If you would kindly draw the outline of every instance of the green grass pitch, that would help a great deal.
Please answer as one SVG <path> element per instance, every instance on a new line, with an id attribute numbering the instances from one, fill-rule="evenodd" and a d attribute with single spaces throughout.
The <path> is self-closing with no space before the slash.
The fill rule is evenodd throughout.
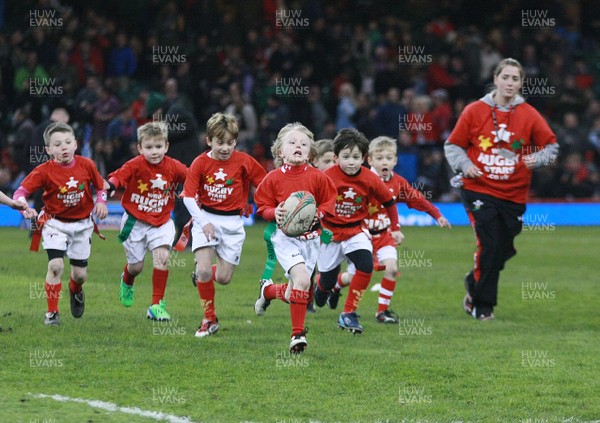
<path id="1" fill-rule="evenodd" d="M 463 276 L 470 266 L 474 243 L 471 228 L 458 227 L 451 229 L 405 227 L 406 241 L 399 250 L 401 273 L 391 307 L 401 316 L 400 325 L 381 325 L 374 321 L 378 294 L 367 291 L 358 310 L 365 330 L 360 337 L 336 329 L 338 312 L 324 308 L 307 316 L 309 347 L 300 357 L 291 357 L 288 351 L 290 329 L 289 306 L 276 301 L 260 319 L 253 310 L 265 256 L 261 224 L 248 228 L 242 261 L 230 285 L 216 287 L 216 306 L 222 329 L 214 336 L 198 339 L 193 336 L 201 318 L 199 297 L 189 278 L 194 263 L 191 252 L 173 253 L 166 299 L 173 320 L 167 324 L 152 323 L 145 316 L 151 293 L 151 261 L 136 282 L 135 304 L 129 310 L 121 306 L 117 292 L 125 256 L 114 232 L 107 232 L 106 242 L 94 236 L 86 292 L 86 314 L 78 321 L 70 317 L 66 279 L 60 304 L 62 326 L 44 327 L 45 302 L 43 285 L 46 268 L 46 253 L 29 253 L 26 231 L 0 228 L 0 422 L 148 422 L 152 421 L 213 422 L 564 422 L 599 421 L 600 417 L 600 370 L 598 259 L 600 228 L 553 227 L 522 233 L 515 242 L 519 253 L 501 274 L 496 321 L 478 323 L 462 312 Z M 70 399 L 63 403 L 50 395 L 60 395 Z M 371 284 L 379 282 L 382 274 L 376 273 Z M 280 268 L 273 279 L 282 280 Z"/>

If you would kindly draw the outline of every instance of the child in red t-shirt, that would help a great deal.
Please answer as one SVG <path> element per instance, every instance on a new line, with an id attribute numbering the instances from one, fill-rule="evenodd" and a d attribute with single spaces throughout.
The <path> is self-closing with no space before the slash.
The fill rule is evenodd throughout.
<path id="1" fill-rule="evenodd" d="M 385 208 L 377 202 L 369 202 L 368 215 L 363 224 L 369 231 L 376 261 L 383 267 L 384 273 L 379 292 L 378 309 L 375 317 L 378 323 L 398 323 L 398 316 L 389 307 L 396 285 L 396 279 L 399 275 L 398 270 L 398 260 L 397 243 L 392 237 L 390 230 L 390 219 Z M 428 213 L 437 222 L 440 227 L 452 227 L 448 221 L 435 206 L 426 199 L 424 195 L 414 188 L 401 176 L 395 173 L 393 169 L 397 162 L 397 147 L 396 140 L 385 136 L 381 136 L 372 140 L 369 146 L 368 162 L 374 172 L 379 176 L 391 192 L 396 203 L 405 203 L 409 207 Z M 327 302 L 332 309 L 337 305 L 340 289 L 348 285 L 355 272 L 354 267 L 351 263 L 346 272 L 338 276 L 338 280 Z"/>
<path id="2" fill-rule="evenodd" d="M 124 246 L 127 262 L 121 277 L 119 292 L 120 301 L 126 307 L 132 306 L 134 301 L 134 279 L 143 271 L 145 254 L 149 250 L 153 256 L 152 291 L 151 304 L 147 311 L 147 317 L 153 320 L 162 321 L 170 319 L 170 315 L 166 310 L 166 303 L 163 299 L 168 278 L 169 255 L 175 236 L 175 226 L 170 216 L 174 206 L 175 186 L 185 181 L 187 167 L 179 161 L 165 155 L 169 147 L 167 125 L 161 122 L 149 122 L 137 129 L 137 148 L 140 155 L 130 160 L 109 175 L 109 182 L 112 191 L 121 187 L 126 188 L 121 200 L 125 212 L 121 221 L 119 239 Z"/>
<path id="3" fill-rule="evenodd" d="M 313 228 L 300 236 L 290 237 L 286 235 L 278 228 L 270 237 L 277 260 L 285 271 L 290 283 L 274 285 L 270 280 L 264 279 L 261 283 L 260 295 L 255 305 L 255 312 L 261 316 L 272 300 L 277 298 L 289 303 L 292 323 L 292 334 L 289 348 L 292 353 L 302 353 L 307 346 L 306 331 L 304 326 L 309 296 L 310 278 L 316 263 L 320 241 L 317 228 L 318 220 L 327 214 L 333 212 L 336 191 L 332 181 L 322 172 L 311 166 L 308 162 L 314 142 L 312 133 L 300 123 L 287 124 L 281 129 L 271 149 L 277 168 L 269 173 L 257 189 L 254 199 L 258 208 L 257 213 L 266 220 L 281 223 L 285 213 L 283 202 L 295 191 L 308 191 L 313 195 L 318 206 Z"/>
<path id="4" fill-rule="evenodd" d="M 98 171 L 93 161 L 84 157 L 75 155 L 77 144 L 72 127 L 67 124 L 54 122 L 47 127 L 43 135 L 47 153 L 52 159 L 36 167 L 24 180 L 13 196 L 18 202 L 25 202 L 26 198 L 39 189 L 43 189 L 42 199 L 45 205 L 39 215 L 34 209 L 28 208 L 23 211 L 24 218 L 31 218 L 37 216 L 36 232 L 32 241 L 32 249 L 37 250 L 35 244 L 40 232 L 48 258 L 48 269 L 45 282 L 48 306 L 44 324 L 49 325 L 59 325 L 60 321 L 58 305 L 62 286 L 61 279 L 64 268 L 64 255 L 69 256 L 71 268 L 69 286 L 71 313 L 76 318 L 82 317 L 85 307 L 85 296 L 82 286 L 87 279 L 87 265 L 91 250 L 91 237 L 95 227 L 91 214 L 95 214 L 99 219 L 104 219 L 108 213 L 106 205 L 106 183 Z M 95 205 L 92 194 L 92 185 L 98 192 Z"/>
<path id="5" fill-rule="evenodd" d="M 189 169 L 184 186 L 183 201 L 193 219 L 192 234 L 192 247 L 196 262 L 196 269 L 192 277 L 200 296 L 204 317 L 194 336 L 202 337 L 214 334 L 218 331 L 219 325 L 215 310 L 215 281 L 224 285 L 229 283 L 240 260 L 245 235 L 244 224 L 241 216 L 246 206 L 250 185 L 257 186 L 266 175 L 266 171 L 256 160 L 246 153 L 235 150 L 239 130 L 237 120 L 232 114 L 214 113 L 207 123 L 207 136 L 206 141 L 211 150 L 196 157 Z M 213 266 L 216 257 L 217 265 Z"/>
<path id="6" fill-rule="evenodd" d="M 324 217 L 323 226 L 333 232 L 333 242 L 321 245 L 317 264 L 320 274 L 320 279 L 315 289 L 315 304 L 320 307 L 324 306 L 331 291 L 334 287 L 343 261 L 348 260 L 355 266 L 356 272 L 350 283 L 349 293 L 342 312 L 338 320 L 339 326 L 354 333 L 361 333 L 363 329 L 358 320 L 356 310 L 364 292 L 370 282 L 373 270 L 373 260 L 371 239 L 362 229 L 363 220 L 368 216 L 370 202 L 376 202 L 382 205 L 389 215 L 391 236 L 397 243 L 401 243 L 403 238 L 398 221 L 398 215 L 394 199 L 386 186 L 377 175 L 362 166 L 368 152 L 369 142 L 362 133 L 354 129 L 341 129 L 334 139 L 334 151 L 338 163 L 324 172 L 328 176 L 334 181 L 337 189 L 337 195 L 334 215 Z"/>

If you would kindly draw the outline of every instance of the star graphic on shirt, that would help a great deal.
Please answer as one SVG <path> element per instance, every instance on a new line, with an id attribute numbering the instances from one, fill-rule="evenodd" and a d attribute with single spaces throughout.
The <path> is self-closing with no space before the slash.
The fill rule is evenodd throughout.
<path id="1" fill-rule="evenodd" d="M 355 202 L 356 204 L 360 204 L 362 202 L 363 198 L 364 197 L 359 197 L 361 196 L 357 197 L 356 196 Z"/>
<path id="2" fill-rule="evenodd" d="M 140 192 L 141 193 L 145 193 L 143 192 L 148 191 L 148 188 L 147 183 L 144 183 L 140 180 L 138 180 L 138 185 L 137 187 Z"/>
<path id="3" fill-rule="evenodd" d="M 219 171 L 214 173 L 215 177 L 215 180 L 221 180 L 225 181 L 227 174 L 223 172 L 223 168 L 219 168 Z"/>
<path id="4" fill-rule="evenodd" d="M 482 135 L 481 134 L 478 138 L 480 142 L 479 145 L 479 146 L 484 152 L 488 150 L 487 149 L 493 145 L 490 141 L 490 139 L 489 137 L 485 137 Z"/>
<path id="5" fill-rule="evenodd" d="M 161 174 L 156 174 L 156 179 L 150 179 L 151 184 L 152 182 L 151 188 L 157 188 L 163 190 L 165 186 L 167 183 L 167 181 L 163 180 Z"/>
<path id="6" fill-rule="evenodd" d="M 338 195 L 336 198 L 336 201 L 342 201 L 343 199 L 342 195 Z"/>
<path id="7" fill-rule="evenodd" d="M 61 186 L 59 189 L 62 194 L 63 192 L 63 194 L 67 192 L 68 190 L 69 189 L 64 186 Z"/>
<path id="8" fill-rule="evenodd" d="M 206 180 L 208 184 L 213 184 L 214 182 L 214 178 L 212 176 L 208 176 L 207 178 L 206 176 Z"/>
<path id="9" fill-rule="evenodd" d="M 74 177 L 70 177 L 69 181 L 67 183 L 66 181 L 66 186 L 70 188 L 74 188 L 78 186 L 77 185 L 79 181 L 74 179 Z"/>
<path id="10" fill-rule="evenodd" d="M 354 199 L 357 193 L 353 191 L 353 189 L 351 186 L 347 191 L 342 194 L 344 194 L 344 198 L 347 198 Z"/>
<path id="11" fill-rule="evenodd" d="M 507 125 L 505 124 L 500 124 L 499 127 L 498 131 L 491 131 L 491 133 L 495 136 L 494 140 L 494 144 L 502 141 L 507 142 L 511 141 L 510 140 L 510 136 L 514 133 L 510 133 L 512 132 L 506 130 Z"/>
<path id="12" fill-rule="evenodd" d="M 511 144 L 511 148 L 514 150 L 518 150 L 524 143 L 524 139 L 519 139 L 521 140 L 516 140 Z"/>
<path id="13" fill-rule="evenodd" d="M 376 203 L 375 204 L 369 203 L 368 208 L 368 213 L 369 215 L 373 215 L 376 213 L 380 210 Z"/>
<path id="14" fill-rule="evenodd" d="M 86 184 L 82 183 L 80 185 L 79 183 L 78 189 L 82 191 L 85 189 L 85 185 Z"/>
<path id="15" fill-rule="evenodd" d="M 232 179 L 228 179 L 225 183 L 225 185 L 232 185 L 234 181 L 234 178 L 230 178 Z"/>

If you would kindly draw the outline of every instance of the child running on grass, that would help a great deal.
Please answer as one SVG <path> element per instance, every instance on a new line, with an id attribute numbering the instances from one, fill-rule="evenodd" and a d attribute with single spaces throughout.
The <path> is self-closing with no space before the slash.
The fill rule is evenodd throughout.
<path id="1" fill-rule="evenodd" d="M 112 194 L 116 188 L 125 187 L 121 202 L 125 211 L 121 221 L 119 240 L 123 245 L 127 261 L 121 276 L 119 295 L 121 303 L 126 307 L 131 307 L 134 302 L 134 280 L 143 270 L 146 252 L 151 251 L 153 262 L 151 304 L 147 311 L 147 318 L 158 321 L 170 320 L 170 315 L 167 311 L 164 296 L 169 273 L 168 268 L 169 256 L 176 232 L 174 224 L 170 217 L 174 204 L 175 186 L 185 181 L 187 166 L 165 154 L 169 149 L 167 124 L 160 122 L 149 122 L 137 129 L 137 148 L 140 155 L 128 161 L 120 168 L 110 174 L 108 179 Z"/>
<path id="2" fill-rule="evenodd" d="M 398 323 L 398 316 L 389 307 L 396 285 L 396 278 L 401 275 L 398 272 L 398 259 L 397 244 L 391 235 L 390 226 L 390 219 L 385 208 L 377 202 L 369 203 L 368 215 L 364 220 L 364 226 L 369 230 L 376 261 L 384 267 L 384 274 L 379 292 L 378 309 L 376 316 L 376 321 L 382 323 Z M 396 140 L 385 136 L 381 136 L 372 140 L 369 146 L 368 162 L 372 169 L 382 180 L 392 194 L 396 203 L 406 203 L 409 208 L 413 208 L 427 213 L 434 218 L 440 227 L 452 227 L 448 221 L 433 204 L 428 201 L 419 191 L 410 186 L 408 181 L 393 171 L 397 161 L 397 147 Z M 330 307 L 336 309 L 341 289 L 349 284 L 355 272 L 353 264 L 349 264 L 347 271 L 338 276 L 338 280 L 329 297 L 327 302 Z"/>
<path id="3" fill-rule="evenodd" d="M 291 353 L 301 353 L 307 348 L 305 321 L 309 296 L 310 278 L 316 263 L 320 243 L 318 227 L 319 220 L 329 213 L 333 213 L 336 191 L 333 182 L 322 172 L 309 165 L 308 161 L 314 141 L 312 132 L 300 123 L 291 123 L 281 129 L 271 149 L 277 168 L 269 173 L 257 189 L 254 198 L 258 208 L 257 213 L 266 220 L 281 223 L 286 211 L 282 203 L 295 191 L 308 191 L 313 195 L 317 204 L 317 211 L 313 228 L 298 237 L 288 237 L 278 227 L 272 234 L 270 238 L 277 260 L 285 271 L 285 275 L 289 280 L 288 284 L 273 284 L 268 278 L 261 281 L 260 294 L 255 304 L 255 313 L 262 315 L 273 299 L 279 299 L 290 304 L 290 310 L 292 326 L 291 338 L 289 347 Z"/>
<path id="4" fill-rule="evenodd" d="M 324 172 L 328 176 L 334 181 L 337 191 L 335 214 L 324 218 L 323 226 L 333 232 L 333 242 L 321 245 L 317 265 L 321 276 L 315 288 L 315 302 L 317 306 L 323 307 L 336 283 L 342 261 L 347 260 L 354 264 L 356 271 L 350 282 L 349 294 L 346 300 L 343 311 L 338 318 L 339 327 L 355 333 L 362 333 L 363 329 L 359 322 L 356 312 L 360 301 L 371 279 L 373 267 L 372 245 L 368 235 L 362 230 L 362 222 L 368 215 L 370 203 L 381 204 L 387 212 L 390 220 L 390 235 L 396 243 L 400 244 L 403 238 L 398 221 L 398 215 L 394 199 L 388 188 L 375 173 L 362 166 L 368 152 L 369 142 L 362 133 L 354 129 L 341 129 L 334 139 L 334 152 L 338 163 Z"/>
<path id="5" fill-rule="evenodd" d="M 24 217 L 29 219 L 37 216 L 36 228 L 32 238 L 31 250 L 38 251 L 40 236 L 48 256 L 48 264 L 45 286 L 47 298 L 47 310 L 44 321 L 45 325 L 60 325 L 59 304 L 62 285 L 61 280 L 64 268 L 64 255 L 69 256 L 71 268 L 69 286 L 71 315 L 79 319 L 85 312 L 85 294 L 82 286 L 87 279 L 87 267 L 91 249 L 91 237 L 93 231 L 99 233 L 91 215 L 92 213 L 102 220 L 109 214 L 106 205 L 106 183 L 98 171 L 93 161 L 75 154 L 77 144 L 72 127 L 67 124 L 55 122 L 50 124 L 45 130 L 43 135 L 46 151 L 51 159 L 35 168 L 23 181 L 21 185 L 15 192 L 13 198 L 20 203 L 26 203 L 26 198 L 39 189 L 43 189 L 42 199 L 44 206 L 38 215 L 35 209 L 27 207 L 23 212 Z M 92 185 L 97 192 L 95 205 L 92 193 Z"/>
<path id="6" fill-rule="evenodd" d="M 196 269 L 192 277 L 200 296 L 204 317 L 194 336 L 203 337 L 216 333 L 220 327 L 215 308 L 215 281 L 224 285 L 229 283 L 240 260 L 244 240 L 246 235 L 241 215 L 246 205 L 250 185 L 257 186 L 266 175 L 266 171 L 256 160 L 246 153 L 235 150 L 239 131 L 237 119 L 231 114 L 214 113 L 207 122 L 207 143 L 211 150 L 202 154 L 195 159 L 188 171 L 184 187 L 183 200 L 192 217 L 192 249 L 195 255 Z M 216 266 L 212 265 L 216 257 Z"/>

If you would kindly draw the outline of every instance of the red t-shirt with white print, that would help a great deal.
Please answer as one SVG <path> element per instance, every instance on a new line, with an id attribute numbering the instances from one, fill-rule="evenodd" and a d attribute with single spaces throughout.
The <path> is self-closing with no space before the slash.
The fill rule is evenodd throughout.
<path id="1" fill-rule="evenodd" d="M 161 162 L 155 165 L 148 162 L 143 156 L 139 155 L 125 163 L 122 167 L 111 173 L 108 178 L 117 181 L 116 187 L 126 187 L 121 200 L 123 207 L 128 214 L 139 220 L 156 227 L 165 224 L 170 219 L 170 215 L 174 207 L 176 185 L 185 181 L 187 168 L 184 164 L 166 155 Z"/>
<path id="2" fill-rule="evenodd" d="M 346 175 L 339 166 L 335 165 L 323 172 L 332 179 L 337 189 L 337 194 L 335 206 L 335 214 L 331 216 L 326 216 L 323 221 L 323 226 L 332 231 L 336 242 L 344 241 L 361 232 L 363 221 L 369 214 L 369 204 L 393 204 L 393 195 L 377 174 L 362 166 L 356 175 Z M 391 216 L 392 231 L 399 230 L 397 211 L 395 216 Z"/>
<path id="3" fill-rule="evenodd" d="M 228 212 L 242 209 L 246 206 L 250 183 L 257 187 L 266 175 L 266 170 L 252 157 L 244 152 L 234 151 L 228 160 L 223 161 L 214 159 L 210 151 L 202 154 L 195 159 L 189 168 L 185 182 L 183 196 L 196 198 L 199 204 L 221 211 Z"/>
<path id="4" fill-rule="evenodd" d="M 545 120 L 533 107 L 526 103 L 519 104 L 506 111 L 502 111 L 487 104 L 480 99 L 466 106 L 449 138 L 449 142 L 466 149 L 468 157 L 484 174 L 478 178 L 463 178 L 465 189 L 490 195 L 502 199 L 522 204 L 526 202 L 531 179 L 531 172 L 522 161 L 523 155 L 534 153 L 549 144 L 556 143 L 556 137 Z M 495 125 L 492 110 L 497 117 Z"/>
<path id="5" fill-rule="evenodd" d="M 32 193 L 39 189 L 43 189 L 42 199 L 46 213 L 55 217 L 71 220 L 79 220 L 88 218 L 94 207 L 94 200 L 92 194 L 92 186 L 97 190 L 102 190 L 104 181 L 92 160 L 75 154 L 73 161 L 65 166 L 53 160 L 48 161 L 36 167 L 23 181 L 21 185 L 27 192 Z"/>

